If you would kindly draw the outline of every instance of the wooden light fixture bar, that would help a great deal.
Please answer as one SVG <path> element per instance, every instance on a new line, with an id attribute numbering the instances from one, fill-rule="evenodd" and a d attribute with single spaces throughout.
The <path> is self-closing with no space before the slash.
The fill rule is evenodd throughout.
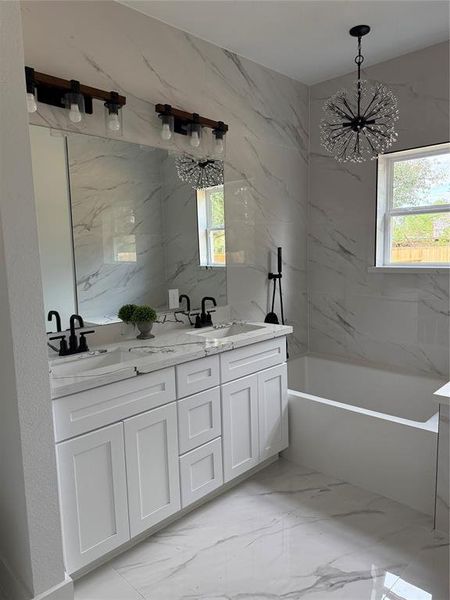
<path id="1" fill-rule="evenodd" d="M 155 111 L 160 115 L 169 115 L 174 117 L 174 132 L 184 135 L 187 135 L 189 125 L 195 122 L 199 124 L 203 127 L 209 128 L 213 130 L 218 130 L 225 133 L 229 130 L 228 125 L 220 121 L 215 121 L 201 116 L 196 113 L 189 113 L 173 107 L 167 104 L 157 104 L 155 107 Z"/>
<path id="2" fill-rule="evenodd" d="M 28 66 L 24 68 L 30 72 L 36 89 L 37 101 L 59 107 L 64 107 L 64 97 L 66 93 L 71 91 L 71 81 L 36 71 Z M 92 100 L 95 99 L 105 102 L 109 102 L 113 101 L 122 108 L 126 103 L 126 97 L 124 96 L 85 85 L 80 84 L 80 92 L 83 96 L 85 101 L 85 112 L 89 114 L 93 112 Z"/>

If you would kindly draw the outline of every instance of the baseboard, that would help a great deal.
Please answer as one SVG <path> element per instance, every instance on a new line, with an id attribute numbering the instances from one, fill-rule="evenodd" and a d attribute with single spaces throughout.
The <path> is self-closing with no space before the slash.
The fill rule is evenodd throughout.
<path id="1" fill-rule="evenodd" d="M 73 581 L 67 574 L 64 581 L 60 583 L 48 590 L 42 593 L 37 596 L 35 596 L 33 600 L 74 600 L 74 592 Z"/>

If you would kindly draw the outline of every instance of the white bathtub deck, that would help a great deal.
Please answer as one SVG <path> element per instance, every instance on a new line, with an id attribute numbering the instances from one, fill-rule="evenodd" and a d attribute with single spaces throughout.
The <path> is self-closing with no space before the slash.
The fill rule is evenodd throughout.
<path id="1" fill-rule="evenodd" d="M 449 546 L 447 537 L 432 532 L 430 518 L 396 502 L 281 459 L 224 495 L 210 502 L 76 583 L 75 600 L 304 600 L 448 600 L 448 570 Z"/>

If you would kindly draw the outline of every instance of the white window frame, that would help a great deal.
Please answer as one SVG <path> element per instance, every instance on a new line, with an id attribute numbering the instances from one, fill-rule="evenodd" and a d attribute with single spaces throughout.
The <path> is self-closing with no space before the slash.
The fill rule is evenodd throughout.
<path id="1" fill-rule="evenodd" d="M 393 208 L 393 178 L 394 164 L 401 161 L 450 153 L 450 142 L 431 146 L 384 154 L 378 156 L 377 181 L 377 212 L 376 237 L 375 268 L 400 269 L 450 269 L 450 263 L 409 263 L 391 262 L 390 258 L 391 252 L 391 223 L 392 217 L 398 216 L 437 213 L 450 212 L 450 204 L 403 208 L 399 209 Z"/>
<path id="2" fill-rule="evenodd" d="M 225 236 L 225 223 L 220 226 L 214 226 L 212 223 L 212 217 L 210 195 L 214 190 L 221 188 L 223 189 L 223 185 L 221 185 L 199 190 L 197 190 L 197 208 L 198 230 L 199 248 L 200 266 L 208 268 L 221 268 L 226 267 L 226 263 L 214 263 L 212 260 L 213 253 L 211 247 L 211 234 L 216 231 L 223 231 Z"/>

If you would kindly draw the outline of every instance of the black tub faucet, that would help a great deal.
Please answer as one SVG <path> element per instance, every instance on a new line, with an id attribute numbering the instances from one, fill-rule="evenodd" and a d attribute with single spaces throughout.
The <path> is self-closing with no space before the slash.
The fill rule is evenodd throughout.
<path id="1" fill-rule="evenodd" d="M 61 318 L 59 312 L 56 310 L 51 310 L 48 312 L 47 319 L 50 323 L 51 322 L 54 316 L 58 333 L 62 331 L 61 322 Z"/>

